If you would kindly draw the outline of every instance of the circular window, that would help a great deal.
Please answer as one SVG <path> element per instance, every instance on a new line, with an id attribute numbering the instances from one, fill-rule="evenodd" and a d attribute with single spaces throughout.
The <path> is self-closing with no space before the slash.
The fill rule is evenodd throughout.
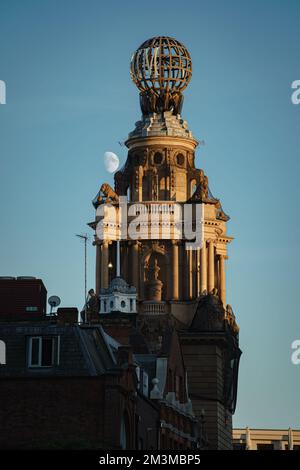
<path id="1" fill-rule="evenodd" d="M 177 154 L 176 158 L 177 164 L 181 166 L 184 165 L 185 159 L 183 154 L 179 153 L 180 154 Z"/>
<path id="2" fill-rule="evenodd" d="M 163 160 L 163 156 L 162 153 L 158 152 L 157 151 L 154 155 L 153 160 L 154 164 L 158 164 L 157 165 L 161 164 Z"/>
<path id="3" fill-rule="evenodd" d="M 126 302 L 125 301 L 121 301 L 121 307 L 124 308 L 125 308 L 126 304 Z"/>

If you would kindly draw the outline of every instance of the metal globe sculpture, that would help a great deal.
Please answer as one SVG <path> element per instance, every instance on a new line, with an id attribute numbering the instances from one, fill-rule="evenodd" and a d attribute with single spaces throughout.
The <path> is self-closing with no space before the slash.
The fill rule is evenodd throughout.
<path id="1" fill-rule="evenodd" d="M 140 91 L 140 103 L 143 114 L 147 115 L 155 112 L 172 111 L 174 115 L 180 113 L 182 105 L 183 99 L 182 91 L 187 87 L 192 75 L 192 62 L 188 51 L 180 42 L 175 39 L 164 36 L 158 36 L 145 41 L 136 51 L 131 58 L 130 71 L 132 79 Z"/>

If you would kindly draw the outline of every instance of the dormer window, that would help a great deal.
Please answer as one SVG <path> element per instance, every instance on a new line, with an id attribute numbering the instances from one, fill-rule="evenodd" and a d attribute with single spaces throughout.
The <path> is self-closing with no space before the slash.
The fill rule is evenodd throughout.
<path id="1" fill-rule="evenodd" d="M 59 364 L 59 337 L 49 337 L 35 336 L 29 338 L 28 349 L 28 367 L 32 368 L 51 367 Z"/>

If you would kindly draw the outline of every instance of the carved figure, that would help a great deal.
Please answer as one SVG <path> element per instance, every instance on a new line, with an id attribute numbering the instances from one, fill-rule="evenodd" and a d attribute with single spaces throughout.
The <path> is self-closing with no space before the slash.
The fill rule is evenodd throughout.
<path id="1" fill-rule="evenodd" d="M 112 202 L 119 202 L 119 198 L 117 194 L 111 187 L 108 183 L 103 183 L 100 189 L 101 193 L 102 192 L 106 198 L 106 200 L 108 199 Z"/>

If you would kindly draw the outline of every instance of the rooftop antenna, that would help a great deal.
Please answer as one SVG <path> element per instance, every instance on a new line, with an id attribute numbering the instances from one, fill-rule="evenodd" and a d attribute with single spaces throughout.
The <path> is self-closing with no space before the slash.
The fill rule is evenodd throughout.
<path id="1" fill-rule="evenodd" d="M 84 308 L 84 319 L 86 322 L 87 316 L 87 242 L 88 238 L 87 234 L 76 234 L 77 237 L 83 240 L 84 240 L 84 293 L 85 297 Z"/>
<path id="2" fill-rule="evenodd" d="M 58 296 L 52 295 L 54 296 L 49 297 L 48 302 L 51 308 L 50 309 L 50 315 L 52 315 L 52 309 L 60 305 L 61 301 L 61 300 Z"/>

